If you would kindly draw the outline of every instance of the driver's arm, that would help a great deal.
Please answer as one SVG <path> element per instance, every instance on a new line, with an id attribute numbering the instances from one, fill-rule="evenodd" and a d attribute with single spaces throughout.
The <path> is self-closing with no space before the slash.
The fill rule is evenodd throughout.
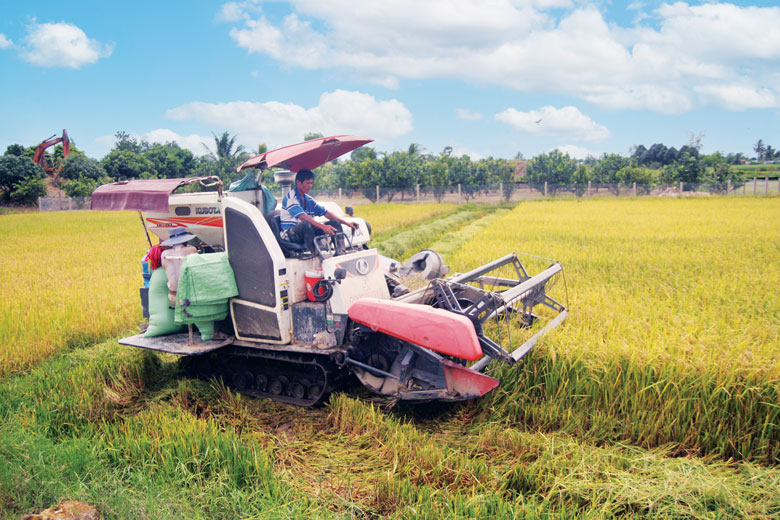
<path id="1" fill-rule="evenodd" d="M 315 227 L 320 229 L 327 234 L 331 235 L 335 233 L 336 231 L 332 226 L 318 222 L 314 218 L 304 213 L 298 216 L 298 220 L 309 222 Z"/>
<path id="2" fill-rule="evenodd" d="M 359 225 L 355 222 L 349 222 L 341 218 L 333 213 L 329 211 L 324 215 L 329 219 L 336 220 L 342 224 L 353 229 L 358 229 Z"/>

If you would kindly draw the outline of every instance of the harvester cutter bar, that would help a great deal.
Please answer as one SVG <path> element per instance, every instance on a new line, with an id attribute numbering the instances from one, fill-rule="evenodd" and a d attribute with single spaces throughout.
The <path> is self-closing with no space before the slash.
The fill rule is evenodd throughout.
<path id="1" fill-rule="evenodd" d="M 542 336 L 559 325 L 568 315 L 568 310 L 563 310 L 562 312 L 529 339 L 511 353 L 511 356 L 515 362 L 518 361 L 527 354 L 528 354 Z M 470 367 L 473 370 L 482 372 L 492 359 L 491 357 L 486 355 Z"/>
<path id="2" fill-rule="evenodd" d="M 565 306 L 547 295 L 548 282 L 563 271 L 561 264 L 555 261 L 543 271 L 533 276 L 529 276 L 516 254 L 510 254 L 463 274 L 457 275 L 447 280 L 435 281 L 433 289 L 437 305 L 468 316 L 473 322 L 483 350 L 486 355 L 470 367 L 475 370 L 482 371 L 492 359 L 499 359 L 513 364 L 527 354 L 544 334 L 556 327 L 567 317 L 568 313 Z M 536 305 L 543 305 L 558 313 L 553 319 L 521 345 L 510 353 L 498 344 L 485 336 L 482 324 L 491 320 L 501 320 L 503 315 L 506 319 L 509 313 L 517 313 L 521 315 L 525 326 L 530 326 L 538 317 L 531 312 Z M 518 279 L 507 278 L 506 274 L 499 276 L 495 271 L 511 264 Z M 469 301 L 467 305 L 462 304 L 463 300 Z M 512 333 L 508 326 L 507 331 Z"/>

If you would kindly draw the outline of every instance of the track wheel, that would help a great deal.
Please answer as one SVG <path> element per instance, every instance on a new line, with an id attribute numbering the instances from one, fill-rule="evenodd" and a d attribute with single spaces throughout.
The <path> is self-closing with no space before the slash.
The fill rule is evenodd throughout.
<path id="1" fill-rule="evenodd" d="M 283 376 L 273 379 L 270 383 L 269 388 L 269 392 L 274 395 L 280 395 L 285 392 L 288 382 L 287 378 Z"/>
<path id="2" fill-rule="evenodd" d="M 294 398 L 299 399 L 304 399 L 306 392 L 306 388 L 303 384 L 299 383 L 293 383 L 291 387 L 291 393 Z"/>
<path id="3" fill-rule="evenodd" d="M 319 384 L 315 384 L 308 387 L 309 396 L 312 398 L 316 398 L 318 396 L 322 393 L 322 388 Z"/>
<path id="4" fill-rule="evenodd" d="M 248 371 L 238 371 L 234 373 L 232 381 L 234 386 L 239 390 L 244 390 L 248 388 L 254 381 L 254 377 L 252 373 Z"/>
<path id="5" fill-rule="evenodd" d="M 255 383 L 258 389 L 259 390 L 265 392 L 268 384 L 268 379 L 266 375 L 262 374 L 258 374 L 255 379 Z"/>

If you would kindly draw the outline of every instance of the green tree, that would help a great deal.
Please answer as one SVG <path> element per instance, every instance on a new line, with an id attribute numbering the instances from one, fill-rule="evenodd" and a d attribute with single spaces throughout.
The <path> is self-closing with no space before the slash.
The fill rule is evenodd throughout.
<path id="1" fill-rule="evenodd" d="M 216 175 L 226 184 L 242 177 L 246 174 L 235 171 L 249 156 L 242 145 L 235 145 L 236 136 L 232 136 L 226 131 L 218 136 L 212 132 L 214 139 L 214 152 L 204 145 L 209 152 L 207 156 L 200 158 L 194 165 L 194 173 L 199 176 Z"/>
<path id="2" fill-rule="evenodd" d="M 45 176 L 43 170 L 34 163 L 28 157 L 9 154 L 0 157 L 0 200 L 9 201 L 21 204 L 31 204 L 40 196 L 44 196 L 46 192 L 45 184 L 43 180 Z"/>
<path id="3" fill-rule="evenodd" d="M 448 165 L 450 183 L 454 186 L 460 185 L 460 190 L 463 197 L 467 200 L 474 198 L 479 191 L 483 189 L 483 185 L 486 179 L 486 172 L 484 168 L 480 169 L 473 165 L 468 155 L 463 155 L 459 157 L 448 156 L 446 160 Z M 480 175 L 484 176 L 482 179 L 476 178 Z"/>
<path id="4" fill-rule="evenodd" d="M 576 197 L 582 197 L 587 189 L 588 183 L 591 179 L 590 173 L 585 165 L 580 165 L 576 170 L 572 176 L 571 181 Z"/>
<path id="5" fill-rule="evenodd" d="M 138 178 L 155 178 L 156 176 L 154 169 L 150 161 L 141 153 L 125 148 L 114 147 L 101 161 L 103 168 L 108 176 L 117 180 L 124 180 Z"/>
<path id="6" fill-rule="evenodd" d="M 143 140 L 139 142 L 138 140 L 125 131 L 118 131 L 115 135 L 116 140 L 114 149 L 122 151 L 130 151 L 138 153 L 142 153 L 148 149 L 149 143 Z"/>
<path id="7" fill-rule="evenodd" d="M 606 185 L 609 190 L 617 196 L 619 196 L 621 179 L 618 173 L 623 169 L 631 166 L 631 159 L 622 156 L 618 154 L 604 154 L 593 166 L 591 172 L 592 180 L 602 185 Z"/>
<path id="8" fill-rule="evenodd" d="M 559 190 L 569 185 L 572 177 L 577 168 L 577 162 L 567 154 L 562 153 L 557 148 L 548 153 L 539 155 L 531 159 L 526 166 L 526 177 L 529 183 L 536 189 L 540 191 L 544 190 L 544 183 L 547 182 L 548 192 L 553 195 Z"/>
<path id="9" fill-rule="evenodd" d="M 396 151 L 389 155 L 385 155 L 382 160 L 383 164 L 382 173 L 379 185 L 387 188 L 383 196 L 387 198 L 389 203 L 395 195 L 400 193 L 403 200 L 406 193 L 412 193 L 416 185 L 421 182 L 423 167 L 422 168 L 423 161 L 422 157 L 418 155 L 411 155 L 406 152 L 400 152 Z"/>
<path id="10" fill-rule="evenodd" d="M 304 135 L 304 141 L 307 141 L 324 137 L 325 136 L 321 133 L 317 132 L 309 132 Z"/>
<path id="11" fill-rule="evenodd" d="M 214 140 L 214 149 L 213 151 L 204 144 L 204 146 L 208 151 L 211 157 L 216 160 L 225 159 L 235 159 L 244 149 L 243 145 L 237 145 L 235 143 L 237 136 L 230 136 L 228 131 L 225 131 L 218 136 L 212 132 Z"/>
<path id="12" fill-rule="evenodd" d="M 66 159 L 59 177 L 66 180 L 76 180 L 82 178 L 96 180 L 106 177 L 106 173 L 101 163 L 84 155 L 83 153 L 70 154 Z"/>
<path id="13" fill-rule="evenodd" d="M 157 178 L 173 178 L 191 176 L 194 165 L 195 159 L 191 151 L 180 147 L 176 142 L 170 142 L 165 144 L 153 143 L 143 155 L 148 161 Z"/>
<path id="14" fill-rule="evenodd" d="M 377 159 L 377 153 L 373 147 L 364 146 L 351 152 L 350 159 L 356 162 L 361 162 L 366 159 Z"/>
<path id="15" fill-rule="evenodd" d="M 75 198 L 85 198 L 91 196 L 95 189 L 101 185 L 111 181 L 107 177 L 103 178 L 104 181 L 87 177 L 82 177 L 65 182 L 63 188 L 68 197 Z"/>
<path id="16" fill-rule="evenodd" d="M 719 152 L 706 157 L 704 162 L 706 166 L 702 175 L 701 181 L 712 191 L 719 193 L 727 192 L 729 181 L 734 189 L 744 184 L 744 177 L 741 172 L 732 167 L 728 159 L 723 157 Z"/>
<path id="17" fill-rule="evenodd" d="M 752 149 L 757 153 L 757 158 L 759 161 L 763 161 L 766 149 L 762 139 L 759 139 Z"/>
<path id="18" fill-rule="evenodd" d="M 46 194 L 46 186 L 42 177 L 38 178 L 29 177 L 15 184 L 13 190 L 10 194 L 10 200 L 16 204 L 25 205 L 31 205 L 36 203 L 38 197 L 44 197 Z"/>
<path id="19" fill-rule="evenodd" d="M 674 163 L 666 166 L 663 168 L 660 180 L 664 183 L 672 183 L 676 184 L 680 182 L 691 185 L 700 183 L 702 172 L 702 163 L 698 156 L 687 153 L 685 153 Z"/>
<path id="20" fill-rule="evenodd" d="M 447 162 L 441 157 L 436 160 L 429 161 L 426 167 L 426 172 L 427 184 L 432 187 L 434 195 L 438 203 L 442 201 L 448 187 L 450 183 L 448 175 L 448 171 Z"/>
<path id="21" fill-rule="evenodd" d="M 25 152 L 24 146 L 17 144 L 10 144 L 7 148 L 4 155 L 8 155 L 23 156 Z"/>
<path id="22" fill-rule="evenodd" d="M 620 169 L 617 173 L 617 181 L 620 186 L 630 187 L 633 188 L 633 184 L 636 183 L 638 193 L 649 193 L 651 188 L 654 183 L 654 177 L 650 170 L 646 168 L 630 165 Z"/>
<path id="23" fill-rule="evenodd" d="M 383 161 L 379 159 L 367 159 L 354 164 L 354 175 L 352 180 L 361 191 L 365 197 L 374 202 L 378 202 L 375 187 L 378 185 L 383 174 Z"/>

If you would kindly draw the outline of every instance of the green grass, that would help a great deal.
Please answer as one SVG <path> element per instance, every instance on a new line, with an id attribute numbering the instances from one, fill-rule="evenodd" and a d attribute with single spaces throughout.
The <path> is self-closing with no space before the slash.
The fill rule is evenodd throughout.
<path id="1" fill-rule="evenodd" d="M 0 429 L 0 518 L 18 518 L 22 513 L 38 511 L 73 496 L 97 506 L 105 518 L 280 518 L 318 516 L 316 505 L 275 477 L 272 447 L 240 433 L 228 423 L 196 413 L 186 406 L 192 390 L 175 382 L 173 365 L 160 364 L 156 357 L 120 348 L 113 342 L 76 351 L 43 363 L 28 375 L 7 378 L 0 386 L 0 414 L 4 419 Z M 211 391 L 214 402 L 223 398 Z"/>
<path id="2" fill-rule="evenodd" d="M 11 376 L 0 384 L 0 518 L 15 519 L 67 499 L 84 500 L 99 509 L 105 518 L 480 518 L 770 518 L 780 513 L 780 469 L 694 457 L 670 457 L 668 450 L 648 450 L 624 444 L 596 446 L 563 433 L 541 434 L 481 420 L 479 407 L 472 404 L 423 410 L 415 408 L 389 412 L 344 394 L 335 394 L 324 408 L 308 410 L 235 395 L 220 384 L 182 379 L 172 358 L 118 347 L 113 341 L 51 358 L 24 375 Z"/>
<path id="3" fill-rule="evenodd" d="M 400 260 L 413 254 L 444 235 L 454 231 L 484 214 L 487 209 L 469 205 L 447 216 L 432 219 L 397 233 L 389 237 L 385 237 L 372 241 L 372 245 L 378 249 L 380 253 L 391 258 Z"/>
<path id="4" fill-rule="evenodd" d="M 763 178 L 768 177 L 771 179 L 777 179 L 780 175 L 780 164 L 756 164 L 752 165 L 739 165 L 734 167 L 735 170 L 742 173 L 747 181 L 754 177 L 763 179 Z"/>

